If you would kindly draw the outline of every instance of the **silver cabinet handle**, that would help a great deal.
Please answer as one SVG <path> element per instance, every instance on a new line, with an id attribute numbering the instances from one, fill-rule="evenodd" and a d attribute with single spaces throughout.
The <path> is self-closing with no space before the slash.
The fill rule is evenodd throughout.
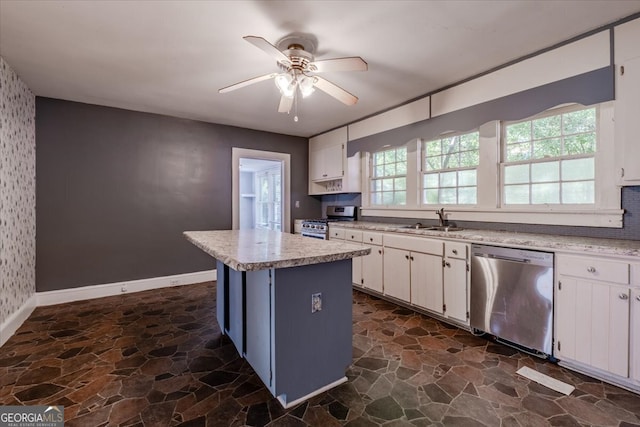
<path id="1" fill-rule="evenodd" d="M 382 250 L 378 250 L 378 253 L 381 254 L 382 254 Z"/>
<path id="2" fill-rule="evenodd" d="M 458 254 L 458 253 L 457 249 L 453 249 L 452 252 L 454 254 Z"/>
<path id="3" fill-rule="evenodd" d="M 640 301 L 640 295 L 637 295 L 636 298 L 637 301 Z"/>
<path id="4" fill-rule="evenodd" d="M 409 259 L 409 255 L 405 255 L 405 257 L 408 261 Z"/>
<path id="5" fill-rule="evenodd" d="M 627 300 L 628 299 L 628 295 L 624 293 L 620 293 L 622 294 L 619 294 L 619 298 L 623 300 Z"/>
<path id="6" fill-rule="evenodd" d="M 587 268 L 587 271 L 590 273 L 594 273 L 596 272 L 596 268 L 592 266 L 591 266 Z"/>
<path id="7" fill-rule="evenodd" d="M 451 266 L 450 262 L 445 262 L 445 266 L 447 267 L 451 267 Z"/>

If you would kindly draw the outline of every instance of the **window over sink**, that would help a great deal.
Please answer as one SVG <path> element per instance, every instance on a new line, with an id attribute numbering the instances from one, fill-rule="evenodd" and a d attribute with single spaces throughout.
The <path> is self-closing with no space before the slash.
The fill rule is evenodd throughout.
<path id="1" fill-rule="evenodd" d="M 502 186 L 503 205 L 593 205 L 595 201 L 595 157 L 598 133 L 597 107 L 583 108 L 572 107 L 548 112 L 533 119 L 515 122 L 504 123 L 502 129 L 503 151 L 502 174 Z"/>
<path id="2" fill-rule="evenodd" d="M 614 172 L 614 101 L 589 106 L 574 104 L 556 107 L 534 116 L 516 121 L 490 121 L 471 131 L 447 133 L 426 141 L 415 139 L 398 148 L 392 148 L 369 154 L 368 170 L 369 187 L 363 197 L 362 216 L 370 216 L 436 219 L 435 210 L 445 208 L 449 213 L 448 220 L 606 227 L 622 227 L 621 193 Z"/>

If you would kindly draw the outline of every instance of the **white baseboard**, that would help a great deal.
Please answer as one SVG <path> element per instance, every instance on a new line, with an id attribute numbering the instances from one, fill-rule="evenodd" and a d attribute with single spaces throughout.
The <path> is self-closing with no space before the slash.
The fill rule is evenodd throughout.
<path id="1" fill-rule="evenodd" d="M 36 294 L 32 294 L 29 298 L 21 307 L 10 315 L 0 326 L 0 348 L 10 338 L 31 314 L 36 307 L 37 299 Z"/>
<path id="2" fill-rule="evenodd" d="M 37 299 L 37 306 L 46 306 L 77 301 L 143 291 L 168 287 L 186 285 L 210 281 L 215 281 L 217 277 L 216 270 L 207 270 L 198 272 L 151 278 L 137 280 L 95 285 L 36 293 Z"/>

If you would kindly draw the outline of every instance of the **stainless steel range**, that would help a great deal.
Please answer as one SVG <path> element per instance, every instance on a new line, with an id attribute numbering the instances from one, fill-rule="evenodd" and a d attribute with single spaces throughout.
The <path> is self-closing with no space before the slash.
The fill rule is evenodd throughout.
<path id="1" fill-rule="evenodd" d="M 306 220 L 302 221 L 301 232 L 302 236 L 326 240 L 328 237 L 329 229 L 328 225 L 330 222 L 341 221 L 352 221 L 356 220 L 357 214 L 357 206 L 327 206 L 326 213 L 326 218 Z"/>

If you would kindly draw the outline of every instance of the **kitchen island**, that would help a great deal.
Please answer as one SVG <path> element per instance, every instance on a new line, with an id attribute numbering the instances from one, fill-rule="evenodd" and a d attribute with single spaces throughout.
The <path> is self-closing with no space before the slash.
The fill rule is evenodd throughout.
<path id="1" fill-rule="evenodd" d="M 219 231 L 188 231 L 183 233 L 189 241 L 217 260 L 217 319 L 223 332 L 230 337 L 240 355 L 246 359 L 273 395 L 287 408 L 346 381 L 345 372 L 352 360 L 352 313 L 351 258 L 369 254 L 371 249 L 348 243 L 320 240 L 268 230 L 223 230 Z"/>

